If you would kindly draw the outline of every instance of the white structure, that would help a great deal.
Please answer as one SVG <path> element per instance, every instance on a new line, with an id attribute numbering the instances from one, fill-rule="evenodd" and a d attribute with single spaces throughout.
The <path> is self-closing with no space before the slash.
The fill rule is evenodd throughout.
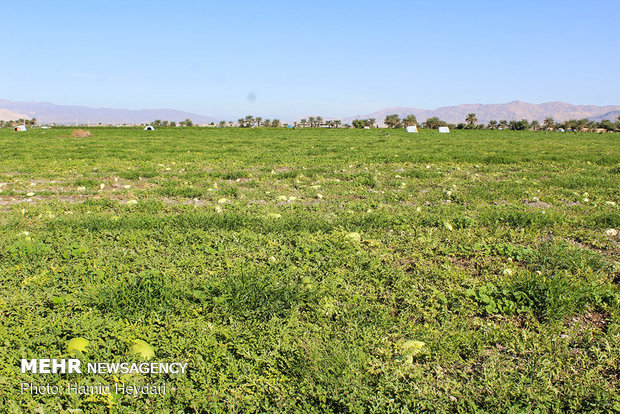
<path id="1" fill-rule="evenodd" d="M 25 125 L 21 125 L 17 126 L 13 129 L 16 131 L 22 132 L 27 131 L 27 129 Z"/>
<path id="2" fill-rule="evenodd" d="M 148 125 L 143 129 L 146 131 L 153 131 L 156 129 L 153 126 L 149 125 Z"/>
<path id="3" fill-rule="evenodd" d="M 406 128 L 406 132 L 411 133 L 418 133 L 417 126 L 413 125 L 414 126 L 407 126 Z"/>
<path id="4" fill-rule="evenodd" d="M 438 128 L 439 133 L 449 133 L 450 131 L 448 127 L 443 126 Z"/>

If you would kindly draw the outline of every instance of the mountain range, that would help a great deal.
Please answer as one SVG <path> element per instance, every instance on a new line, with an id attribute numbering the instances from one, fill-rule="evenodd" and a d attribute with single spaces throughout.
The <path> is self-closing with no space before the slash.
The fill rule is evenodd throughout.
<path id="1" fill-rule="evenodd" d="M 620 112 L 620 105 L 597 106 L 593 105 L 577 105 L 561 102 L 549 102 L 538 104 L 515 101 L 503 104 L 467 104 L 429 109 L 398 107 L 389 108 L 368 114 L 348 117 L 340 119 L 346 124 L 355 119 L 375 118 L 377 123 L 381 125 L 388 114 L 397 114 L 402 118 L 412 113 L 420 123 L 431 117 L 437 117 L 449 123 L 463 122 L 468 113 L 475 113 L 479 122 L 485 123 L 491 120 L 519 120 L 523 119 L 543 121 L 548 116 L 559 122 L 574 119 L 586 118 L 597 121 L 604 119 L 615 121 Z M 44 102 L 17 102 L 0 99 L 0 120 L 9 120 L 23 118 L 36 118 L 39 123 L 48 124 L 86 124 L 134 124 L 149 123 L 156 119 L 175 121 L 181 121 L 189 118 L 195 123 L 219 122 L 218 118 L 170 109 L 148 109 L 140 110 L 101 108 L 93 108 L 84 106 L 60 105 Z"/>
<path id="2" fill-rule="evenodd" d="M 139 124 L 152 122 L 157 119 L 173 121 L 182 121 L 188 118 L 197 123 L 206 123 L 219 121 L 218 119 L 198 114 L 169 109 L 152 109 L 138 110 L 103 108 L 93 108 L 84 106 L 64 105 L 58 105 L 46 102 L 16 102 L 0 99 L 0 120 L 12 120 L 22 118 L 36 118 L 38 123 L 45 124 L 95 124 L 99 123 L 106 124 Z"/>

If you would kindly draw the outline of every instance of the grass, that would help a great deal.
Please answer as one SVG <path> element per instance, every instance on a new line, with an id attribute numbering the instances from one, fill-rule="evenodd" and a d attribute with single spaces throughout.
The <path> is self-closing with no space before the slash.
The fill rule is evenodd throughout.
<path id="1" fill-rule="evenodd" d="M 161 128 L 150 133 L 130 128 L 91 128 L 92 137 L 72 138 L 70 129 L 59 128 L 21 133 L 0 129 L 0 400 L 5 412 L 255 412 L 620 412 L 619 239 L 606 231 L 620 227 L 620 142 L 617 134 L 575 134 L 493 131 L 455 131 L 447 136 L 424 130 L 414 135 L 398 130 L 322 130 Z M 142 339 L 154 347 L 157 361 L 189 362 L 187 375 L 64 376 L 20 374 L 19 358 L 67 358 L 66 342 L 73 337 L 84 337 L 91 343 L 82 361 L 135 361 L 129 350 L 134 339 Z M 69 382 L 137 384 L 166 381 L 170 390 L 163 397 L 41 395 L 20 394 L 20 382 L 65 385 Z M 425 343 L 420 352 L 406 348 L 413 340 Z"/>

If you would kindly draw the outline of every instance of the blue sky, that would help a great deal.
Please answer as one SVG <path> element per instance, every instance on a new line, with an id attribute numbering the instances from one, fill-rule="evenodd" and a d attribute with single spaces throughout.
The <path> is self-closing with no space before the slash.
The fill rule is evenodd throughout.
<path id="1" fill-rule="evenodd" d="M 123 108 L 173 108 L 231 120 L 247 114 L 284 119 L 310 115 L 345 117 L 397 106 L 428 108 L 466 103 L 504 103 L 515 99 L 535 103 L 558 100 L 578 104 L 620 104 L 620 4 L 619 0 L 563 1 L 363 1 L 136 1 L 4 1 L 0 10 L 0 99 Z"/>

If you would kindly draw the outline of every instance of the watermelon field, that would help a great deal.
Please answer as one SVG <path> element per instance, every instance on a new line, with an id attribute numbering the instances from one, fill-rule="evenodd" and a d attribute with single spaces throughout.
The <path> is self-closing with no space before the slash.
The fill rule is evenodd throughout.
<path id="1" fill-rule="evenodd" d="M 614 134 L 462 130 L 443 135 L 427 129 L 413 135 L 399 129 L 161 128 L 88 128 L 92 136 L 72 137 L 72 128 L 33 129 L 22 133 L 0 128 L 0 413 L 418 413 L 620 412 L 620 135 Z M 20 360 L 78 358 L 84 366 L 90 362 L 187 363 L 185 373 L 96 373 L 47 374 L 23 372 Z M 115 392 L 115 385 L 165 387 L 165 393 L 132 395 Z M 68 392 L 73 383 L 86 388 L 109 384 L 111 392 Z"/>

